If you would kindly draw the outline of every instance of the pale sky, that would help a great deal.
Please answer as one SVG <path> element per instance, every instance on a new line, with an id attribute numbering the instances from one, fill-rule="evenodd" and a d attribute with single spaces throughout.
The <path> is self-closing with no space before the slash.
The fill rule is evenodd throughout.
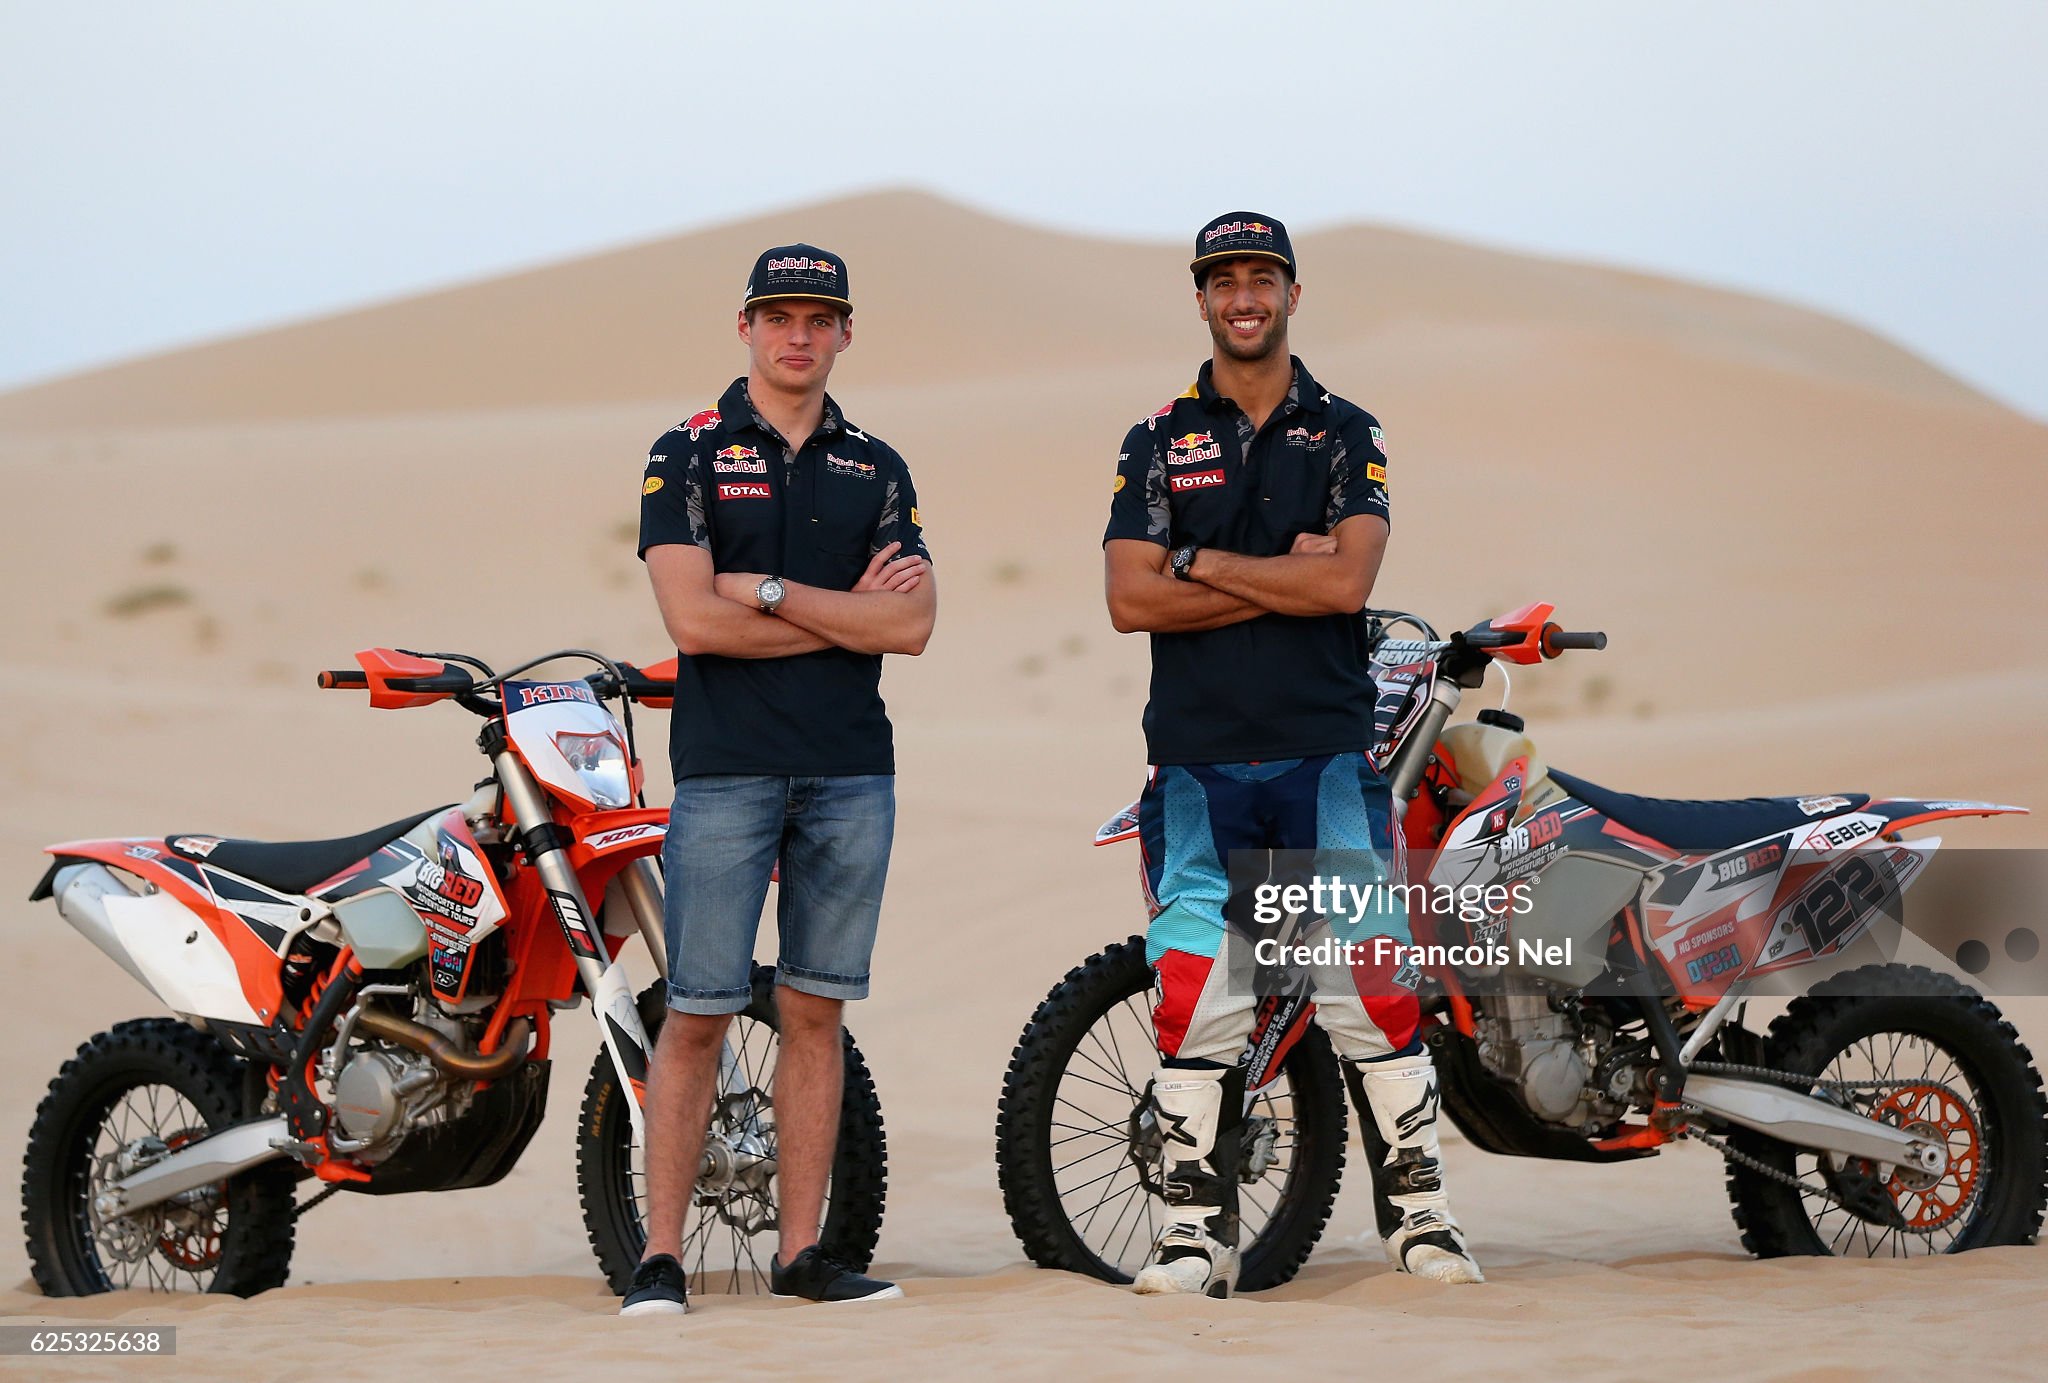
<path id="1" fill-rule="evenodd" d="M 917 185 L 1011 217 L 1081 231 L 1182 240 L 1215 211 L 1249 205 L 1303 230 L 1354 220 L 1389 223 L 1501 246 L 1641 268 L 1782 297 L 1875 328 L 1998 397 L 2048 419 L 2048 3 L 2036 0 L 1381 4 L 857 3 L 635 4 L 374 0 L 354 4 L 0 0 L 0 386 L 876 185 Z"/>

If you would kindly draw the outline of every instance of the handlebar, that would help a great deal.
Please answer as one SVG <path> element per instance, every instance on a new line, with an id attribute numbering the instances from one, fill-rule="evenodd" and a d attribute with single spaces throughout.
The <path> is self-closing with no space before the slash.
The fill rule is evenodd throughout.
<path id="1" fill-rule="evenodd" d="M 1602 650 L 1606 647 L 1607 639 L 1604 632 L 1577 632 L 1555 631 L 1546 638 L 1546 653 L 1550 656 L 1555 656 L 1554 651 L 1575 650 Z"/>
<path id="2" fill-rule="evenodd" d="M 322 689 L 352 689 L 359 690 L 368 688 L 368 680 L 366 674 L 359 669 L 321 671 L 317 676 L 317 686 Z"/>

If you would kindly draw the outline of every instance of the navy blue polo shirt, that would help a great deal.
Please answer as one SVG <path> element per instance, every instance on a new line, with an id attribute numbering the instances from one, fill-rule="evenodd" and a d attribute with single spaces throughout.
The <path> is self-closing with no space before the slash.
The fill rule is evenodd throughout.
<path id="1" fill-rule="evenodd" d="M 1188 544 L 1254 556 L 1283 556 L 1302 533 L 1328 534 L 1343 520 L 1366 513 L 1388 519 L 1384 438 L 1374 416 L 1321 388 L 1296 358 L 1288 395 L 1261 428 L 1213 386 L 1211 365 L 1204 362 L 1195 385 L 1128 431 L 1118 463 L 1106 541 L 1132 538 L 1174 548 Z M 1144 723 L 1149 759 L 1156 764 L 1232 763 L 1364 750 L 1368 746 L 1375 698 L 1362 619 L 1354 615 L 1292 616 L 1269 613 L 1218 629 L 1150 634 L 1153 672 Z"/>
<path id="2" fill-rule="evenodd" d="M 743 376 L 724 393 L 716 408 L 697 413 L 662 435 L 649 454 L 643 481 L 639 553 L 663 544 L 692 544 L 711 554 L 716 572 L 758 572 L 825 589 L 851 590 L 873 555 L 890 542 L 902 543 L 901 554 L 928 557 L 910 473 L 896 450 L 849 424 L 829 395 L 815 435 L 793 447 L 755 411 Z M 751 659 L 679 654 L 671 727 L 671 763 L 676 779 L 709 774 L 832 776 L 894 773 L 892 729 L 879 691 L 882 656 L 832 648 L 787 657 Z"/>

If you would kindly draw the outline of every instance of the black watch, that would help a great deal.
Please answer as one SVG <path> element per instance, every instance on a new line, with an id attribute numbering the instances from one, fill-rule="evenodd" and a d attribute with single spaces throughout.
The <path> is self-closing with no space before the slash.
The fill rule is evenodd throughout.
<path id="1" fill-rule="evenodd" d="M 1183 581 L 1191 582 L 1195 580 L 1190 571 L 1198 550 L 1197 545 L 1188 544 L 1173 551 L 1170 558 L 1170 570 L 1174 578 Z"/>

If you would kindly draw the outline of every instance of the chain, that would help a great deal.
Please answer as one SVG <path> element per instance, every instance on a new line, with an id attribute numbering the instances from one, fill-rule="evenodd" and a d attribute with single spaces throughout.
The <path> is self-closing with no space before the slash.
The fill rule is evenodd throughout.
<path id="1" fill-rule="evenodd" d="M 342 1184 L 338 1183 L 329 1186 L 304 1203 L 297 1206 L 292 1214 L 295 1221 L 342 1190 Z"/>
<path id="2" fill-rule="evenodd" d="M 1942 1091 L 1962 1107 L 1969 1108 L 1951 1087 L 1924 1080 L 1827 1080 L 1778 1071 L 1767 1067 L 1715 1062 L 1697 1062 L 1687 1069 L 1692 1072 L 1774 1082 L 1809 1092 L 1815 1089 L 1844 1093 L 1859 1091 L 1873 1092 L 1916 1087 L 1931 1087 Z M 1845 1198 L 1826 1185 L 1809 1182 L 1740 1151 L 1727 1142 L 1688 1125 L 1680 1130 L 1679 1136 L 1696 1141 L 1720 1153 L 1724 1158 L 1764 1177 L 1831 1202 L 1853 1214 L 1858 1213 Z M 1935 1229 L 1917 1230 L 1901 1224 L 1900 1231 L 1930 1238 Z M 1690 1117 L 1706 1113 L 1699 1106 L 1682 1103 L 1681 1107 Z M 1981 1189 L 1981 1177 L 1970 1198 L 1973 1203 Z"/>

